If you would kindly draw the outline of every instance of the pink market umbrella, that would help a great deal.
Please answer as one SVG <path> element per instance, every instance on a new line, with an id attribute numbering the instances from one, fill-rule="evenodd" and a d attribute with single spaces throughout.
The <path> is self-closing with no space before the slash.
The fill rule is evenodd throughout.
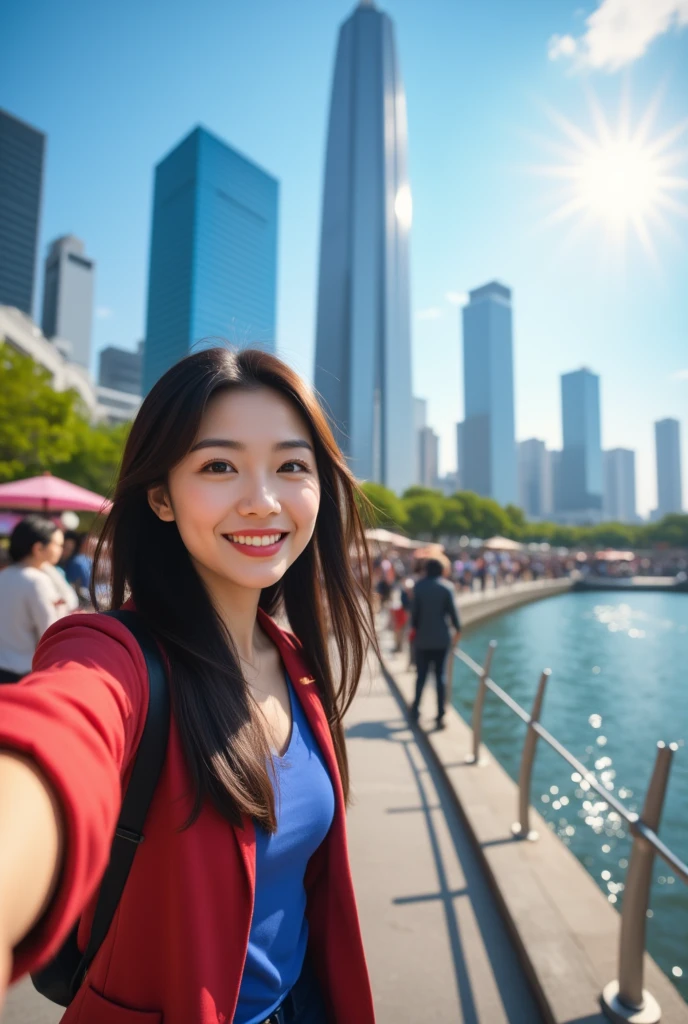
<path id="1" fill-rule="evenodd" d="M 47 512 L 78 511 L 108 512 L 112 504 L 108 500 L 86 489 L 63 480 L 48 473 L 43 475 L 0 485 L 0 509 Z"/>

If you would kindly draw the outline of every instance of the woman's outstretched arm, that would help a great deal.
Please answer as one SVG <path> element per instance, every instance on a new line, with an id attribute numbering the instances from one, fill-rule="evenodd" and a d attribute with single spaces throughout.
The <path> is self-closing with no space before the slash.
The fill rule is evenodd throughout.
<path id="1" fill-rule="evenodd" d="M 54 893 L 61 868 L 64 844 L 64 829 L 61 810 L 53 789 L 35 764 L 22 755 L 0 750 L 0 1007 L 8 983 L 12 964 L 12 951 L 40 920 Z"/>

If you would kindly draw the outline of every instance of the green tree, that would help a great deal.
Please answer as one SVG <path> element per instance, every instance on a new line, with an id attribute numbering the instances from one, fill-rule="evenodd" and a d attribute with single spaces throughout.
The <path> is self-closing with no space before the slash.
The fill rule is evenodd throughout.
<path id="1" fill-rule="evenodd" d="M 425 498 L 441 499 L 443 495 L 442 491 L 419 485 L 414 485 L 405 490 L 402 496 L 402 500 L 420 497 Z"/>
<path id="2" fill-rule="evenodd" d="M 665 516 L 661 521 L 649 525 L 641 529 L 645 535 L 645 543 L 648 547 L 653 543 L 666 544 L 672 547 L 683 547 L 688 548 L 688 514 L 682 513 L 674 513 Z"/>
<path id="3" fill-rule="evenodd" d="M 402 501 L 397 496 L 394 492 L 380 484 L 370 481 L 366 481 L 361 484 L 361 488 L 370 505 L 362 507 L 362 513 L 364 520 L 368 526 L 385 528 L 395 530 L 403 529 L 406 522 L 406 516 Z"/>
<path id="4" fill-rule="evenodd" d="M 600 524 L 590 528 L 586 532 L 586 539 L 594 546 L 601 546 L 619 549 L 631 547 L 636 541 L 635 530 L 632 526 L 614 522 Z"/>
<path id="5" fill-rule="evenodd" d="M 57 392 L 53 390 L 51 374 L 31 359 L 4 343 L 0 343 L 0 481 L 8 481 L 37 475 L 46 470 L 53 471 L 57 465 L 70 459 L 75 449 L 74 438 L 81 409 L 79 396 L 73 391 Z"/>
<path id="6" fill-rule="evenodd" d="M 522 509 L 512 504 L 507 504 L 504 510 L 510 522 L 509 531 L 507 535 L 516 539 L 520 539 L 526 524 L 524 513 Z"/>
<path id="7" fill-rule="evenodd" d="M 131 425 L 127 423 L 112 425 L 104 423 L 92 425 L 80 418 L 75 426 L 74 439 L 74 450 L 69 460 L 54 466 L 53 471 L 66 480 L 106 496 L 114 489 L 117 473 Z"/>
<path id="8" fill-rule="evenodd" d="M 433 540 L 437 537 L 443 514 L 443 500 L 440 494 L 425 496 L 418 496 L 402 499 L 402 504 L 406 515 L 407 529 L 411 536 L 418 538 L 426 536 L 430 536 Z"/>
<path id="9" fill-rule="evenodd" d="M 469 522 L 462 501 L 458 497 L 445 498 L 442 502 L 442 515 L 437 532 L 442 536 L 446 536 L 454 538 L 467 534 L 469 531 Z"/>

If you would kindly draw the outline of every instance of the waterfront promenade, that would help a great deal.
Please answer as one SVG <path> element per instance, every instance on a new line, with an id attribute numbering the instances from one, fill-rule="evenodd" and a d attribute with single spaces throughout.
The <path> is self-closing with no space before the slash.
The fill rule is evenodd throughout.
<path id="1" fill-rule="evenodd" d="M 390 678 L 375 661 L 370 663 L 347 721 L 354 802 L 349 815 L 351 856 L 379 1024 L 485 1024 L 557 1022 L 564 1024 L 605 1024 L 596 999 L 604 984 L 615 976 L 619 917 L 578 863 L 537 815 L 540 843 L 517 843 L 509 833 L 516 809 L 514 784 L 493 759 L 483 769 L 466 766 L 462 760 L 470 748 L 470 732 L 453 708 L 448 713 L 448 730 L 424 736 L 422 726 L 430 724 L 434 695 L 429 685 L 420 730 L 409 728 L 404 705 L 414 686 L 407 655 L 392 655 L 390 636 L 382 631 L 381 640 Z M 466 625 L 509 607 L 568 589 L 568 581 L 545 581 L 461 596 L 461 614 Z M 52 1024 L 60 1019 L 61 1011 L 40 999 L 25 982 L 11 993 L 1 1024 Z M 646 985 L 659 998 L 667 1024 L 687 1024 L 688 1008 L 667 979 L 647 957 Z M 547 1012 L 543 1012 L 526 979 L 523 962 L 531 962 Z M 505 913 L 517 931 L 514 939 L 505 924 Z"/>

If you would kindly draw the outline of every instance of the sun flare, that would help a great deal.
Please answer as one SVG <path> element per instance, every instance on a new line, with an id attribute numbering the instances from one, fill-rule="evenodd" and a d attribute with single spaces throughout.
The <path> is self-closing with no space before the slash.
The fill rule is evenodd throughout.
<path id="1" fill-rule="evenodd" d="M 688 178 L 679 172 L 688 162 L 688 150 L 676 146 L 688 128 L 688 118 L 662 134 L 653 136 L 652 131 L 658 107 L 657 98 L 652 102 L 636 125 L 632 125 L 628 103 L 624 98 L 617 123 L 613 126 L 594 97 L 590 101 L 594 132 L 588 133 L 554 110 L 547 113 L 565 137 L 565 141 L 547 145 L 561 158 L 559 163 L 530 168 L 534 173 L 560 181 L 561 188 L 554 198 L 554 206 L 547 220 L 548 225 L 567 221 L 577 232 L 595 227 L 602 228 L 609 241 L 624 246 L 630 234 L 634 234 L 650 256 L 656 257 L 654 237 L 657 233 L 674 234 L 677 220 L 688 218 L 688 207 L 682 197 L 688 189 Z"/>

